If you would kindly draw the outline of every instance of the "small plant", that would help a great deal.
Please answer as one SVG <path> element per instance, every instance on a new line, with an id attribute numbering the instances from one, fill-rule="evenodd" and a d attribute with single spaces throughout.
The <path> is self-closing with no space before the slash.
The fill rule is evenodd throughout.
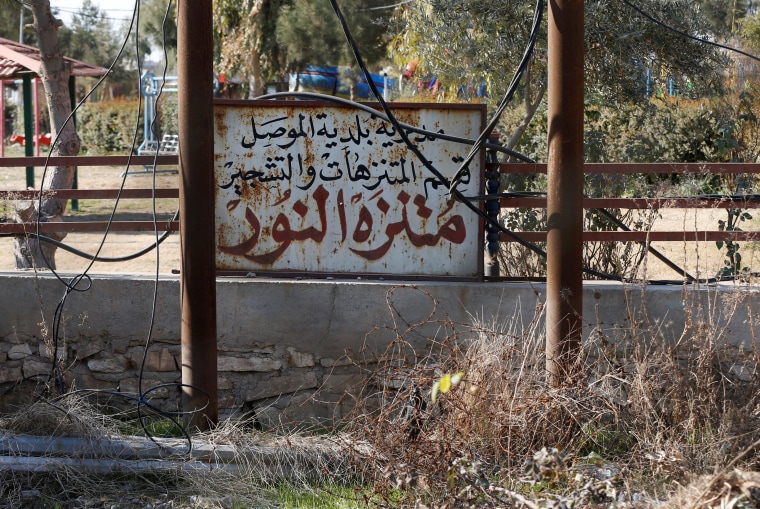
<path id="1" fill-rule="evenodd" d="M 724 265 L 717 274 L 718 277 L 730 277 L 748 273 L 750 269 L 743 265 L 740 250 L 740 243 L 731 240 L 726 241 L 716 241 L 717 249 L 721 250 L 725 247 L 725 254 Z M 748 221 L 752 219 L 752 215 L 747 212 L 740 209 L 728 209 L 728 220 L 718 220 L 719 231 L 742 231 L 738 225 L 744 221 Z"/>

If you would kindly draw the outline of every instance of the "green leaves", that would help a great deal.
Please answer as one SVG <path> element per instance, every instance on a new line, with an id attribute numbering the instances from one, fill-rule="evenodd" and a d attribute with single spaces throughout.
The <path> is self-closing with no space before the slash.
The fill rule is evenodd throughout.
<path id="1" fill-rule="evenodd" d="M 725 247 L 725 253 L 724 266 L 718 272 L 717 277 L 723 277 L 736 276 L 748 272 L 750 269 L 742 264 L 742 256 L 740 252 L 740 243 L 731 240 L 725 242 L 721 241 L 716 241 L 717 248 L 721 250 Z M 749 213 L 738 209 L 727 209 L 728 219 L 718 221 L 719 231 L 743 231 L 738 225 L 742 222 L 751 220 L 753 216 Z"/>

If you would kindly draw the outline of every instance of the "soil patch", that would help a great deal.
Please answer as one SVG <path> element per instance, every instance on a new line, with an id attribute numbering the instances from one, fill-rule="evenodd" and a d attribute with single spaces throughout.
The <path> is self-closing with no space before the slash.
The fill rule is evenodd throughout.
<path id="1" fill-rule="evenodd" d="M 115 189 L 124 184 L 124 188 L 176 188 L 179 184 L 179 175 L 171 173 L 143 173 L 143 167 L 133 167 L 127 176 L 123 178 L 124 167 L 79 167 L 78 172 L 78 189 Z M 122 257 L 141 250 L 157 241 L 154 232 L 112 232 L 105 235 L 101 233 L 71 233 L 63 240 L 66 244 L 80 251 L 90 254 L 98 253 L 102 257 Z M 178 233 L 173 233 L 155 249 L 149 253 L 133 260 L 114 262 L 94 262 L 88 273 L 156 273 L 167 274 L 180 269 L 180 250 Z M 107 221 L 113 212 L 115 200 L 78 200 L 78 211 L 73 211 L 70 204 L 65 220 L 76 221 Z M 116 221 L 152 220 L 153 201 L 147 199 L 120 200 L 113 217 Z M 90 260 L 60 249 L 56 253 L 56 262 L 59 273 L 82 273 L 91 264 Z M 25 188 L 25 168 L 0 168 L 0 190 L 16 190 Z M 0 270 L 15 270 L 12 238 L 0 238 Z M 156 199 L 156 216 L 160 221 L 170 218 L 179 207 L 178 199 Z M 42 168 L 37 168 L 35 172 L 35 182 L 38 186 L 42 179 Z"/>

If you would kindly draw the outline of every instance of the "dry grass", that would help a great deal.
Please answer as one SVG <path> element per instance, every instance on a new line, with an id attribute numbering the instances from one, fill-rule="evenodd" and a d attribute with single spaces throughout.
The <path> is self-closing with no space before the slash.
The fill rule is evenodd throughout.
<path id="1" fill-rule="evenodd" d="M 225 422 L 212 431 L 193 435 L 192 440 L 159 438 L 142 439 L 126 434 L 125 430 L 139 427 L 139 422 L 128 420 L 135 412 L 107 414 L 97 405 L 92 393 L 74 393 L 70 396 L 51 401 L 39 401 L 0 421 L 0 508 L 30 507 L 215 507 L 237 505 L 243 507 L 271 506 L 273 496 L 283 485 L 301 489 L 332 476 L 346 483 L 357 478 L 339 436 L 307 437 L 294 433 L 276 435 L 254 431 L 253 423 L 245 421 Z M 60 437 L 75 438 L 73 445 Z M 41 442 L 29 437 L 46 437 Z"/>
<path id="2" fill-rule="evenodd" d="M 739 296 L 718 298 L 717 292 L 704 303 L 688 303 L 688 324 L 681 337 L 666 341 L 654 320 L 644 315 L 630 318 L 631 328 L 609 332 L 596 327 L 579 357 L 585 373 L 563 387 L 548 387 L 545 377 L 543 309 L 538 307 L 529 323 L 515 317 L 495 324 L 465 325 L 430 316 L 424 323 L 406 324 L 396 319 L 397 339 L 383 352 L 364 351 L 356 363 L 372 371 L 341 431 L 319 437 L 258 432 L 247 422 L 225 422 L 212 432 L 193 436 L 193 449 L 215 451 L 207 459 L 173 453 L 152 461 L 162 467 L 150 469 L 119 459 L 121 468 L 106 475 L 75 466 L 54 464 L 60 453 L 45 453 L 52 461 L 44 472 L 0 468 L 0 507 L 32 507 L 23 498 L 31 493 L 60 506 L 101 507 L 174 503 L 173 507 L 218 506 L 231 498 L 242 508 L 268 505 L 267 494 L 283 484 L 320 491 L 324 485 L 347 484 L 360 490 L 352 504 L 384 507 L 638 507 L 721 508 L 760 507 L 756 448 L 760 443 L 760 390 L 757 353 L 731 348 L 726 329 L 715 326 L 744 301 Z M 88 394 L 76 394 L 59 400 L 38 402 L 0 420 L 0 434 L 79 437 L 91 446 L 124 436 L 125 420 L 135 412 L 103 413 Z M 429 390 L 445 373 L 465 372 L 464 380 L 433 402 Z M 418 340 L 421 325 L 437 325 L 438 337 L 421 346 Z M 388 308 L 399 317 L 390 291 Z"/>
<path id="3" fill-rule="evenodd" d="M 460 324 L 440 323 L 442 340 L 431 341 L 423 354 L 403 332 L 384 354 L 370 356 L 379 360 L 374 376 L 368 382 L 348 425 L 355 438 L 370 441 L 374 452 L 362 460 L 363 474 L 375 480 L 378 491 L 387 494 L 402 492 L 405 505 L 424 504 L 429 507 L 532 507 L 626 507 L 684 507 L 688 498 L 698 507 L 725 507 L 714 503 L 744 492 L 756 497 L 754 474 L 743 474 L 733 468 L 752 469 L 758 467 L 754 450 L 760 437 L 758 357 L 730 346 L 725 329 L 713 326 L 717 314 L 732 314 L 739 299 L 715 299 L 706 308 L 694 304 L 683 337 L 667 342 L 647 316 L 629 321 L 638 325 L 615 338 L 598 329 L 585 344 L 579 360 L 586 369 L 573 383 L 555 389 L 546 383 L 541 307 L 530 323 L 511 322 L 465 329 Z M 444 373 L 465 372 L 465 380 L 433 404 L 428 390 Z M 414 402 L 414 387 L 421 388 L 426 407 Z M 675 487 L 695 481 L 695 485 L 675 493 Z M 718 480 L 708 476 L 728 467 Z M 700 488 L 708 493 L 696 501 Z"/>

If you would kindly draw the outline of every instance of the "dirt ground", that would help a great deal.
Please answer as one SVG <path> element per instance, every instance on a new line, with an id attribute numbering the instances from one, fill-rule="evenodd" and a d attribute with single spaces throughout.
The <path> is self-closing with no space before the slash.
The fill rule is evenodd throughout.
<path id="1" fill-rule="evenodd" d="M 95 255 L 99 248 L 101 257 L 118 257 L 133 253 L 155 242 L 155 234 L 151 232 L 113 232 L 104 237 L 102 233 L 71 233 L 64 239 L 65 243 L 81 251 Z M 180 268 L 179 233 L 172 233 L 155 251 L 130 261 L 110 262 L 94 262 L 88 273 L 140 273 L 155 274 L 157 257 L 159 262 L 159 273 L 168 274 Z M 143 168 L 139 166 L 130 169 L 130 173 L 124 180 L 121 176 L 124 171 L 124 167 L 79 167 L 78 172 L 78 188 L 85 189 L 119 188 L 123 179 L 125 188 L 151 188 L 153 184 L 153 173 L 143 173 Z M 78 200 L 79 212 L 71 211 L 71 203 L 65 220 L 78 221 L 107 221 L 114 207 L 115 200 Z M 149 199 L 132 200 L 121 200 L 114 216 L 115 220 L 152 220 L 152 203 Z M 90 261 L 60 249 L 56 253 L 57 270 L 63 273 L 80 273 L 88 268 Z M 25 188 L 25 170 L 21 168 L 0 168 L 0 190 L 16 190 Z M 15 270 L 15 261 L 13 255 L 13 239 L 0 237 L 0 270 Z M 161 199 L 156 201 L 157 218 L 170 218 L 178 207 L 178 199 Z M 156 173 L 156 188 L 177 188 L 179 175 L 170 173 Z M 38 187 L 42 177 L 42 168 L 36 168 L 35 183 Z"/>
<path id="2" fill-rule="evenodd" d="M 694 243 L 666 242 L 652 245 L 695 276 L 713 277 L 723 264 L 725 254 L 717 250 L 714 242 Z M 100 255 L 110 257 L 123 256 L 139 250 L 155 241 L 155 234 L 148 232 L 139 233 L 120 232 L 109 234 L 105 239 L 101 233 L 68 234 L 64 242 L 86 253 L 94 253 L 100 248 Z M 718 220 L 728 217 L 723 209 L 702 209 L 676 210 L 662 210 L 662 217 L 655 221 L 653 231 L 699 230 L 718 230 Z M 122 184 L 123 167 L 80 167 L 78 174 L 78 185 L 80 189 L 116 188 Z M 114 263 L 95 262 L 88 273 L 121 273 L 156 274 L 156 253 L 155 251 L 134 260 Z M 69 211 L 66 220 L 83 221 L 103 221 L 108 219 L 115 203 L 111 200 L 79 200 L 79 212 Z M 180 268 L 179 234 L 174 233 L 158 249 L 158 273 L 169 274 Z M 123 200 L 119 205 L 115 218 L 119 220 L 151 220 L 151 200 Z M 58 269 L 63 274 L 80 273 L 89 267 L 90 262 L 75 255 L 59 249 L 56 258 Z M 0 168 L 0 190 L 21 190 L 25 185 L 24 168 Z M 132 168 L 124 181 L 125 188 L 150 188 L 153 184 L 153 174 L 141 173 L 142 167 Z M 677 274 L 651 255 L 647 263 L 648 279 L 679 279 Z M 13 239 L 0 237 L 0 271 L 14 270 Z M 178 199 L 157 200 L 157 211 L 161 219 L 171 216 L 178 207 Z M 155 175 L 157 188 L 178 187 L 178 174 L 160 173 Z M 744 244 L 742 250 L 744 263 L 756 270 L 759 262 L 753 259 L 756 255 L 750 244 Z M 753 220 L 753 225 L 742 225 L 745 230 L 758 229 L 758 220 Z M 42 169 L 37 168 L 35 180 L 37 186 L 41 180 Z"/>

